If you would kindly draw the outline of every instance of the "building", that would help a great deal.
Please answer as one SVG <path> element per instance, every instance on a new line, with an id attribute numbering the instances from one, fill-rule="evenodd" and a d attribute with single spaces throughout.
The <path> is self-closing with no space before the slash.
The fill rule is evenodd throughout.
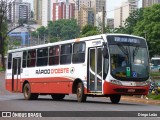
<path id="1" fill-rule="evenodd" d="M 51 19 L 50 17 L 51 17 L 50 13 L 51 5 L 51 0 L 42 0 L 42 26 L 46 26 L 45 27 L 48 25 L 48 21 L 52 20 Z"/>
<path id="2" fill-rule="evenodd" d="M 52 14 L 53 18 L 51 19 L 54 21 L 61 19 L 70 19 L 75 17 L 75 4 L 74 3 L 64 2 L 56 2 L 58 3 L 53 3 L 53 5 L 52 12 L 53 10 Z"/>
<path id="3" fill-rule="evenodd" d="M 114 28 L 119 28 L 120 26 L 124 26 L 125 21 L 129 16 L 129 14 L 133 11 L 138 8 L 138 4 L 136 0 L 128 0 L 127 2 L 121 3 L 123 4 L 119 7 L 115 9 L 114 14 Z"/>
<path id="4" fill-rule="evenodd" d="M 75 4 L 73 0 L 34 0 L 34 13 L 35 15 L 34 19 L 38 22 L 37 23 L 43 26 L 47 26 L 48 25 L 48 21 L 54 21 L 60 19 L 69 19 L 73 17 L 74 17 Z M 72 2 L 74 3 L 71 3 Z"/>
<path id="5" fill-rule="evenodd" d="M 17 24 L 19 20 L 20 19 L 24 19 L 28 21 L 29 19 L 30 21 L 31 15 L 31 9 L 30 5 L 31 7 L 30 3 L 24 2 L 21 1 L 23 0 L 15 0 L 9 5 L 8 10 L 8 16 L 7 14 L 8 18 L 8 21 L 9 19 L 12 23 Z"/>
<path id="6" fill-rule="evenodd" d="M 92 4 L 91 4 L 93 8 L 94 8 L 96 13 L 104 11 L 103 10 L 103 6 L 105 11 L 106 11 L 106 1 L 108 0 L 91 0 Z"/>
<path id="7" fill-rule="evenodd" d="M 76 19 L 79 26 L 81 26 L 81 28 L 87 24 L 87 11 L 88 13 L 87 9 L 89 8 L 93 8 L 91 6 L 91 0 L 76 0 L 75 3 L 75 19 Z"/>
<path id="8" fill-rule="evenodd" d="M 143 0 L 142 3 L 142 7 L 146 7 L 151 6 L 154 4 L 159 4 L 160 2 L 160 0 Z"/>
<path id="9" fill-rule="evenodd" d="M 36 20 L 39 25 L 46 26 L 48 25 L 48 21 L 51 21 L 52 19 L 52 11 L 53 3 L 57 1 L 58 0 L 34 0 L 34 20 Z"/>
<path id="10" fill-rule="evenodd" d="M 38 23 L 36 24 L 40 24 L 41 26 L 42 22 L 42 0 L 34 0 L 34 20 Z"/>
<path id="11" fill-rule="evenodd" d="M 78 23 L 81 27 L 81 29 L 84 25 L 89 24 L 97 25 L 96 19 L 96 16 L 99 16 L 95 14 L 100 14 L 98 13 L 103 11 L 103 6 L 105 11 L 106 9 L 106 0 L 76 0 L 76 4 L 75 7 L 76 5 L 75 9 L 76 7 L 75 14 L 75 19 L 77 19 Z"/>
<path id="12" fill-rule="evenodd" d="M 27 29 L 23 27 L 19 27 L 21 28 L 18 28 L 9 33 L 9 38 L 10 36 L 8 47 L 11 48 L 20 47 L 29 46 L 30 44 L 30 37 L 29 33 Z M 14 43 L 17 42 L 20 44 L 17 46 L 16 46 L 12 43 Z"/>

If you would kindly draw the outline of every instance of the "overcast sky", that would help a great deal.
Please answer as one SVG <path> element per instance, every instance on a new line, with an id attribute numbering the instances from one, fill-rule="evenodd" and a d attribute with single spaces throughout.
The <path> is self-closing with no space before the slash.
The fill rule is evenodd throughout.
<path id="1" fill-rule="evenodd" d="M 128 0 L 107 0 L 107 17 L 110 18 L 114 18 L 114 9 L 121 6 L 121 3 L 126 1 Z M 142 5 L 142 0 L 139 0 L 138 6 L 140 8 Z M 137 1 L 138 1 L 138 0 L 137 0 Z"/>

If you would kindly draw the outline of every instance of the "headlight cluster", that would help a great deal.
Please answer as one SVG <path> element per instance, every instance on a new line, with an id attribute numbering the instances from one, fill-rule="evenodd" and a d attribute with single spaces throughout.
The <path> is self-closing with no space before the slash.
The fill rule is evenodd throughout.
<path id="1" fill-rule="evenodd" d="M 149 85 L 149 82 L 145 81 L 147 82 L 136 82 L 136 86 L 145 86 Z"/>
<path id="2" fill-rule="evenodd" d="M 122 83 L 120 81 L 116 80 L 111 80 L 111 83 L 114 84 L 118 85 L 122 85 Z"/>

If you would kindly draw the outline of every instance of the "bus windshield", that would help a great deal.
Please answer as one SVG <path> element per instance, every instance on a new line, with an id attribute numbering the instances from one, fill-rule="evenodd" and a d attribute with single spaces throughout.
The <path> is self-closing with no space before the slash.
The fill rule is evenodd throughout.
<path id="1" fill-rule="evenodd" d="M 146 44 L 140 44 L 140 42 L 138 42 L 139 39 L 134 38 L 134 40 L 137 40 L 137 42 L 133 41 L 134 42 L 133 43 L 125 41 L 125 39 L 131 39 L 133 40 L 133 38 L 128 38 L 130 37 L 124 38 L 126 37 L 121 38 L 121 37 L 117 39 L 121 39 L 120 42 L 113 42 L 113 37 L 111 43 L 110 40 L 108 40 L 109 44 L 110 60 L 111 66 L 111 75 L 115 78 L 121 80 L 130 80 L 135 81 L 140 80 L 144 80 L 148 79 L 149 68 L 148 57 L 147 49 Z M 126 42 L 121 42 L 124 41 Z M 114 38 L 115 40 L 115 37 Z M 142 42 L 142 39 L 141 40 Z"/>

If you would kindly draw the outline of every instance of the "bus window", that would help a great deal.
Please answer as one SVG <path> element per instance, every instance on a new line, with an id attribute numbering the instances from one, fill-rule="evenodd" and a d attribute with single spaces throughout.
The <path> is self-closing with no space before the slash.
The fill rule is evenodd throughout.
<path id="1" fill-rule="evenodd" d="M 8 55 L 8 69 L 11 69 L 12 61 L 12 54 L 10 52 Z"/>
<path id="2" fill-rule="evenodd" d="M 26 62 L 27 58 L 27 52 L 25 50 L 23 53 L 23 60 L 22 67 L 25 68 L 26 68 L 27 60 Z"/>
<path id="3" fill-rule="evenodd" d="M 70 64 L 71 62 L 71 57 L 72 49 L 72 45 L 70 44 L 65 44 L 67 45 L 62 45 L 61 47 L 61 51 L 60 64 Z"/>
<path id="4" fill-rule="evenodd" d="M 85 60 L 85 43 L 83 42 L 81 43 L 75 43 L 73 46 L 73 55 L 72 62 L 75 63 L 83 63 Z"/>
<path id="5" fill-rule="evenodd" d="M 28 51 L 27 60 L 27 67 L 34 67 L 36 62 L 36 50 L 30 50 Z"/>
<path id="6" fill-rule="evenodd" d="M 59 46 L 53 46 L 55 47 L 50 47 L 49 52 L 49 65 L 55 65 L 59 64 Z"/>
<path id="7" fill-rule="evenodd" d="M 38 49 L 37 52 L 37 66 L 46 66 L 48 63 L 48 48 L 40 48 L 42 49 Z"/>

